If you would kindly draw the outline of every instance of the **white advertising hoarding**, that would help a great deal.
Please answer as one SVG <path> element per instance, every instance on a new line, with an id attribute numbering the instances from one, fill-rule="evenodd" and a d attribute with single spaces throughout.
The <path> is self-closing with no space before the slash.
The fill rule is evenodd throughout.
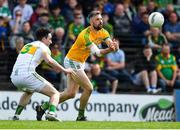
<path id="1" fill-rule="evenodd" d="M 98 121 L 131 121 L 175 121 L 175 112 L 174 107 L 173 96 L 155 95 L 139 95 L 121 94 L 117 95 L 107 94 L 92 94 L 86 109 L 85 113 L 89 120 Z M 0 91 L 0 120 L 5 120 L 10 119 L 13 115 L 18 104 L 19 99 L 22 94 L 21 92 L 14 92 Z M 59 105 L 57 111 L 58 117 L 64 120 L 75 120 L 77 116 L 78 112 L 77 110 L 79 105 L 79 100 L 80 94 L 76 94 L 78 95 L 73 99 L 71 99 Z M 35 93 L 32 97 L 30 102 L 22 113 L 19 119 L 25 120 L 23 119 L 30 120 L 35 120 L 36 118 L 35 106 L 45 101 L 49 101 L 49 98 L 41 94 Z"/>

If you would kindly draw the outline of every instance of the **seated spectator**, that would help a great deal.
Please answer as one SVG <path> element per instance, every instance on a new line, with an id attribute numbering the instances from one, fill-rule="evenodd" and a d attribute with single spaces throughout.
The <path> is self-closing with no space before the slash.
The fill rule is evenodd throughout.
<path id="1" fill-rule="evenodd" d="M 20 10 L 16 10 L 15 14 L 15 18 L 11 20 L 9 24 L 10 24 L 11 33 L 10 36 L 11 34 L 10 39 L 10 47 L 13 49 L 15 49 L 16 44 L 15 46 L 15 40 L 20 33 L 21 33 L 24 21 L 22 18 L 22 11 Z"/>
<path id="2" fill-rule="evenodd" d="M 13 13 L 13 18 L 17 17 L 16 16 L 16 11 L 19 10 L 22 12 L 22 19 L 23 21 L 27 21 L 30 20 L 32 13 L 33 15 L 33 10 L 31 6 L 28 4 L 26 4 L 27 0 L 18 0 L 19 4 L 14 8 Z"/>
<path id="3" fill-rule="evenodd" d="M 4 27 L 4 23 L 5 23 L 4 19 L 1 15 L 0 18 L 0 47 L 1 45 L 0 50 L 3 51 L 8 47 L 8 41 L 7 43 L 8 37 L 8 28 Z"/>
<path id="4" fill-rule="evenodd" d="M 65 34 L 65 30 L 62 28 L 61 27 L 57 28 L 54 32 L 52 37 L 52 41 L 59 45 L 60 47 L 63 43 L 63 39 Z"/>
<path id="5" fill-rule="evenodd" d="M 115 37 L 120 35 L 122 34 L 126 34 L 131 33 L 131 22 L 126 14 L 125 15 L 124 6 L 121 4 L 117 4 L 115 10 L 114 14 L 112 18 L 112 24 L 114 27 L 114 33 Z"/>
<path id="6" fill-rule="evenodd" d="M 134 16 L 136 11 L 135 10 L 131 2 L 129 1 L 124 1 L 123 4 L 125 12 L 127 15 L 130 21 L 132 22 L 132 20 Z"/>
<path id="7" fill-rule="evenodd" d="M 38 4 L 49 12 L 49 2 L 52 0 L 39 0 L 39 3 Z"/>
<path id="8" fill-rule="evenodd" d="M 82 17 L 81 21 L 82 19 L 82 24 L 85 25 L 85 18 L 83 12 L 83 8 L 79 3 L 78 6 L 77 4 L 73 10 L 73 18 L 73 20 L 75 15 L 74 14 L 80 14 Z M 71 22 L 72 22 L 72 21 L 71 20 Z"/>
<path id="9" fill-rule="evenodd" d="M 108 13 L 106 14 L 111 15 L 113 13 L 115 4 L 114 4 L 107 0 L 104 0 L 104 5 L 103 12 Z"/>
<path id="10" fill-rule="evenodd" d="M 180 80 L 175 79 L 177 78 L 177 69 L 178 69 L 175 56 L 174 57 L 171 53 L 170 55 L 170 45 L 168 44 L 163 44 L 161 53 L 160 54 L 156 56 L 157 64 L 157 72 L 160 79 L 159 82 L 159 84 L 163 90 L 164 91 L 168 92 L 173 90 L 173 88 L 180 87 Z"/>
<path id="11" fill-rule="evenodd" d="M 169 18 L 170 14 L 174 12 L 175 13 L 176 13 L 174 9 L 174 8 L 173 4 L 167 4 L 166 8 L 161 10 L 161 12 L 163 15 L 165 20 L 165 24 L 166 24 Z"/>
<path id="12" fill-rule="evenodd" d="M 105 70 L 106 72 L 112 76 L 117 78 L 119 81 L 119 82 L 134 83 L 132 82 L 132 78 L 131 76 L 127 71 L 125 68 L 125 55 L 123 50 L 120 49 L 114 52 L 112 52 L 106 55 L 107 66 Z"/>
<path id="13" fill-rule="evenodd" d="M 109 15 L 105 13 L 102 14 L 103 22 L 103 28 L 108 31 L 111 37 L 113 37 L 113 27 L 109 22 Z"/>
<path id="14" fill-rule="evenodd" d="M 157 5 L 155 1 L 151 0 L 149 1 L 148 2 L 147 7 L 147 11 L 150 15 L 152 12 L 156 12 L 158 8 L 157 9 Z"/>
<path id="15" fill-rule="evenodd" d="M 153 28 L 153 26 L 150 30 L 151 32 L 149 36 L 148 37 L 148 45 L 153 48 L 155 49 L 159 49 L 162 48 L 162 44 L 167 43 L 168 43 L 166 38 L 164 34 L 161 32 L 159 28 Z"/>
<path id="16" fill-rule="evenodd" d="M 12 18 L 11 13 L 8 7 L 4 6 L 5 1 L 4 0 L 0 0 L 0 16 L 4 18 L 4 21 L 6 25 L 10 20 Z"/>
<path id="17" fill-rule="evenodd" d="M 82 19 L 83 18 L 81 14 L 74 14 L 74 21 L 69 25 L 68 29 L 68 33 L 69 39 L 71 43 L 72 46 L 72 41 L 73 43 L 79 34 L 84 28 L 83 22 Z"/>
<path id="18" fill-rule="evenodd" d="M 138 8 L 137 14 L 133 17 L 132 22 L 132 28 L 135 28 L 138 24 L 139 26 L 139 24 L 141 21 L 142 13 L 143 15 L 146 11 L 147 13 L 147 7 L 144 5 L 139 5 Z"/>
<path id="19" fill-rule="evenodd" d="M 11 32 L 14 34 L 19 34 L 22 30 L 22 26 L 24 22 L 23 17 L 22 19 L 22 15 L 23 15 L 21 10 L 17 10 L 16 9 L 15 14 L 14 18 L 10 21 L 9 25 L 10 23 Z"/>
<path id="20" fill-rule="evenodd" d="M 149 47 L 151 46 L 146 45 L 143 50 L 143 54 L 142 58 L 135 63 L 135 70 L 133 74 L 133 83 L 136 85 L 144 85 L 147 91 L 147 93 L 152 93 L 154 94 L 160 91 L 160 89 L 157 89 L 157 76 L 155 60 L 154 61 L 152 54 L 153 56 L 152 49 Z"/>
<path id="21" fill-rule="evenodd" d="M 93 70 L 91 70 L 92 74 L 92 80 L 90 81 L 93 81 L 97 88 L 97 91 L 100 93 L 109 93 L 111 89 L 111 93 L 115 94 L 117 89 L 118 82 L 117 78 L 113 77 L 106 73 L 100 70 L 102 69 L 100 68 L 99 64 L 94 64 L 91 69 Z M 107 85 L 109 84 L 106 82 L 110 82 L 112 84 Z M 110 87 L 111 85 L 112 87 L 112 88 Z"/>
<path id="22" fill-rule="evenodd" d="M 178 21 L 177 14 L 175 13 L 171 13 L 168 19 L 170 20 L 164 25 L 164 32 L 168 40 L 173 47 L 174 48 L 175 48 L 179 45 L 177 44 L 180 44 L 180 39 L 179 41 L 180 37 L 180 23 Z"/>
<path id="23" fill-rule="evenodd" d="M 36 8 L 35 9 L 35 10 L 31 16 L 30 20 L 30 24 L 31 26 L 36 22 L 37 22 L 40 15 L 40 14 L 44 13 L 48 13 L 48 10 L 43 7 L 42 6 L 38 4 Z"/>
<path id="24" fill-rule="evenodd" d="M 65 5 L 64 5 L 62 9 L 62 13 L 65 18 L 67 23 L 69 23 L 73 21 L 74 17 L 73 14 L 75 13 L 73 13 L 75 8 L 78 4 L 77 0 L 68 0 Z"/>
<path id="25" fill-rule="evenodd" d="M 11 49 L 13 48 L 9 48 L 8 51 L 7 55 L 8 54 L 7 58 L 9 59 L 7 61 L 9 62 L 7 63 L 8 69 L 7 68 L 8 72 L 7 72 L 9 76 L 8 76 L 9 78 L 13 68 L 13 66 L 21 49 L 22 49 L 24 45 L 24 41 L 23 37 L 16 37 L 15 40 L 15 48 Z"/>
<path id="26" fill-rule="evenodd" d="M 133 26 L 133 30 L 135 34 L 139 34 L 143 36 L 144 37 L 148 37 L 146 36 L 150 35 L 151 31 L 150 33 L 150 27 L 148 21 L 149 14 L 147 13 L 143 13 L 141 17 L 141 21 L 139 22 L 140 23 L 135 26 Z"/>
<path id="27" fill-rule="evenodd" d="M 33 33 L 31 29 L 30 23 L 27 21 L 23 23 L 22 32 L 20 33 L 20 37 L 21 35 L 24 39 L 24 43 L 26 44 L 34 41 L 35 37 L 34 39 Z"/>
<path id="28" fill-rule="evenodd" d="M 43 62 L 42 65 L 42 69 L 46 70 L 44 71 L 43 71 L 45 78 L 51 82 L 55 82 L 53 83 L 59 82 L 60 78 L 60 77 L 59 73 L 55 72 L 47 63 Z M 59 49 L 59 45 L 57 44 L 53 44 L 51 48 L 51 54 L 52 58 L 58 62 L 58 63 L 62 64 L 62 59 L 63 61 L 62 57 L 62 54 Z M 54 84 L 57 89 L 58 89 L 58 86 L 55 84 Z"/>
<path id="29" fill-rule="evenodd" d="M 57 5 L 53 5 L 51 8 L 52 13 L 50 14 L 52 14 L 49 19 L 49 23 L 50 23 L 54 30 L 59 27 L 66 29 L 65 28 L 65 21 L 64 17 L 60 14 L 61 10 L 59 6 Z"/>
<path id="30" fill-rule="evenodd" d="M 39 17 L 37 22 L 35 22 L 35 23 L 32 27 L 33 32 L 35 33 L 38 28 L 45 28 L 51 30 L 52 28 L 53 27 L 49 24 L 48 20 L 49 22 L 49 14 L 47 13 L 42 13 Z"/>

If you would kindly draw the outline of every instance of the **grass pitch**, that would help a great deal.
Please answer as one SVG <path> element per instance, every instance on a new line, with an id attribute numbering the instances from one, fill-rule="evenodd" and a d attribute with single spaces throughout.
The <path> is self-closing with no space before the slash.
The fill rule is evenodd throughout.
<path id="1" fill-rule="evenodd" d="M 70 121 L 58 122 L 40 121 L 17 121 L 1 120 L 0 123 L 0 129 L 180 129 L 180 123 L 176 122 L 112 122 L 108 121 L 104 122 L 91 121 L 85 122 L 80 122 Z"/>

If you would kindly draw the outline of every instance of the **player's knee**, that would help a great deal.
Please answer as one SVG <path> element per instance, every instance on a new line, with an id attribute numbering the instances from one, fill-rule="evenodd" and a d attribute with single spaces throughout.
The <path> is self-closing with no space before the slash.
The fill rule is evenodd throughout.
<path id="1" fill-rule="evenodd" d="M 92 93 L 93 89 L 93 88 L 94 87 L 90 86 L 83 91 L 85 91 L 89 93 L 90 95 Z"/>

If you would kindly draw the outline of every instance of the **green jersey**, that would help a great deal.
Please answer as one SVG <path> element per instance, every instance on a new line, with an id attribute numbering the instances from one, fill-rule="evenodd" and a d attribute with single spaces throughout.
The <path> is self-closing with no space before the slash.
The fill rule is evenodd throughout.
<path id="1" fill-rule="evenodd" d="M 165 57 L 161 54 L 160 54 L 156 56 L 157 64 L 157 70 L 160 70 L 164 77 L 169 80 L 172 80 L 174 71 L 178 70 L 177 69 L 176 59 L 175 56 L 174 56 L 170 54 L 168 58 Z"/>
<path id="2" fill-rule="evenodd" d="M 10 10 L 6 7 L 2 6 L 1 8 L 0 6 L 0 16 L 4 17 L 8 17 L 10 20 L 12 18 Z"/>
<path id="3" fill-rule="evenodd" d="M 167 43 L 167 41 L 164 35 L 162 34 L 161 33 L 158 37 L 150 36 L 151 39 L 153 43 L 160 45 L 165 44 L 163 43 Z"/>
<path id="4" fill-rule="evenodd" d="M 54 29 L 58 28 L 59 27 L 65 28 L 65 20 L 63 16 L 61 15 L 57 16 L 59 17 L 50 16 L 49 22 L 53 28 Z"/>
<path id="5" fill-rule="evenodd" d="M 69 26 L 69 33 L 70 35 L 74 35 L 76 38 L 78 36 L 80 32 L 84 29 L 84 25 L 83 24 L 77 25 L 75 23 L 71 23 Z"/>

